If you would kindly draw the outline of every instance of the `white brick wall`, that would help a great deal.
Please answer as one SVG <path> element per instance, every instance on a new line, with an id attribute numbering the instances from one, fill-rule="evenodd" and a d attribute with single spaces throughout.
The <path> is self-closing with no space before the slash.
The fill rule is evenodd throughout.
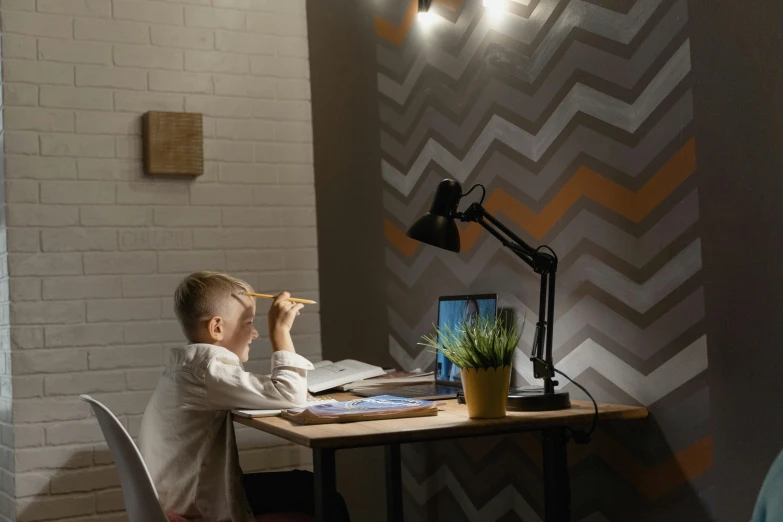
<path id="1" fill-rule="evenodd" d="M 13 379 L 11 361 L 10 297 L 20 294 L 30 295 L 36 291 L 25 284 L 11 288 L 8 273 L 8 246 L 31 250 L 31 242 L 17 240 L 15 235 L 9 238 L 5 219 L 0 226 L 0 475 L 0 519 L 6 520 L 15 518 L 15 508 L 16 484 L 21 489 L 27 488 L 31 479 L 26 480 L 15 475 L 14 457 L 16 435 L 12 419 L 13 403 Z M 0 208 L 5 215 L 7 211 L 6 201 L 25 202 L 37 200 L 34 192 L 38 191 L 37 182 L 25 180 L 6 181 L 5 169 L 0 169 L 0 182 L 5 186 L 4 197 L 0 199 Z M 30 115 L 30 123 L 21 123 L 26 119 L 23 114 L 28 108 L 9 108 L 8 129 L 19 129 L 20 133 L 32 127 L 56 125 L 56 117 L 39 113 Z M 35 49 L 35 39 L 20 38 L 3 32 L 1 51 L 10 56 L 30 56 Z M 21 69 L 3 64 L 3 78 L 8 68 L 11 78 L 28 75 L 27 69 Z M 26 345 L 36 345 L 35 335 L 20 332 L 20 337 Z M 0 111 L 5 112 L 5 100 L 6 84 L 1 80 L 2 88 L 0 92 Z M 34 444 L 40 442 L 41 428 L 37 427 L 27 440 Z M 24 391 L 37 391 L 37 383 L 30 385 L 20 382 L 17 386 Z M 0 138 L 4 144 L 8 138 L 5 125 L 0 125 Z M 5 162 L 5 151 L 0 149 L 0 161 Z"/>
<path id="2" fill-rule="evenodd" d="M 292 290 L 303 297 L 318 298 L 309 72 L 304 0 L 0 0 L 2 18 L 3 176 L 5 222 L 0 235 L 0 520 L 120 521 L 125 519 L 119 482 L 96 421 L 78 395 L 86 392 L 107 403 L 134 436 L 169 349 L 183 342 L 172 309 L 173 288 L 184 274 L 195 269 L 223 269 L 245 278 L 262 291 Z M 146 179 L 141 168 L 141 115 L 150 109 L 204 113 L 205 174 L 197 179 Z M 307 453 L 253 430 L 238 430 L 245 470 L 274 469 L 312 465 Z M 318 308 L 308 308 L 299 319 L 294 335 L 300 352 L 316 360 L 321 357 Z M 268 372 L 269 344 L 263 336 L 256 344 L 248 369 Z M 265 314 L 268 303 L 261 302 L 258 313 Z"/>

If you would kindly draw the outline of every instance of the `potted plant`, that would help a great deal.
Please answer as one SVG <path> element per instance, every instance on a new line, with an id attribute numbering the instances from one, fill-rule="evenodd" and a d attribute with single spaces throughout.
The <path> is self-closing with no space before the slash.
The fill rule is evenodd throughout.
<path id="1" fill-rule="evenodd" d="M 508 325 L 501 317 L 479 317 L 465 320 L 452 327 L 446 326 L 442 329 L 436 328 L 436 335 L 424 335 L 421 345 L 440 351 L 456 366 L 460 369 L 464 392 L 470 418 L 497 418 L 506 416 L 506 406 L 510 381 L 513 354 L 520 338 L 524 323 L 524 318 L 520 325 L 514 324 Z"/>

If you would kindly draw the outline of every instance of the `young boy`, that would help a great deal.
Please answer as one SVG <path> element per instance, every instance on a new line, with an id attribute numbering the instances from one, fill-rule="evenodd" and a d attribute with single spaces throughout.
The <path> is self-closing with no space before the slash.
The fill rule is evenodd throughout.
<path id="1" fill-rule="evenodd" d="M 175 311 L 189 344 L 173 350 L 163 375 L 143 416 L 140 434 L 140 450 L 148 467 L 165 512 L 179 515 L 191 520 L 207 522 L 252 522 L 255 515 L 276 512 L 313 512 L 313 482 L 311 473 L 303 471 L 261 474 L 242 476 L 230 410 L 237 408 L 260 409 L 280 409 L 304 404 L 307 395 L 306 374 L 313 364 L 295 352 L 290 330 L 303 305 L 286 301 L 290 294 L 284 292 L 275 299 L 268 313 L 269 337 L 272 345 L 271 376 L 257 375 L 244 371 L 242 364 L 248 360 L 249 346 L 259 335 L 253 323 L 256 309 L 255 299 L 239 293 L 253 291 L 245 281 L 218 272 L 198 272 L 186 277 L 175 292 Z M 342 498 L 330 499 L 342 519 L 349 519 Z"/>

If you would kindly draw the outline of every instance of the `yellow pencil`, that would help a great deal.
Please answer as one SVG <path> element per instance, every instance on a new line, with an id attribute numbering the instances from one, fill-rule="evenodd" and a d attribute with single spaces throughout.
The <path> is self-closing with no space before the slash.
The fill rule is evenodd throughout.
<path id="1" fill-rule="evenodd" d="M 276 299 L 277 297 L 276 295 L 256 293 L 246 292 L 240 292 L 239 295 L 246 295 L 250 297 L 262 298 L 271 299 Z M 287 301 L 304 304 L 317 304 L 316 301 L 305 299 L 296 298 L 290 297 Z"/>

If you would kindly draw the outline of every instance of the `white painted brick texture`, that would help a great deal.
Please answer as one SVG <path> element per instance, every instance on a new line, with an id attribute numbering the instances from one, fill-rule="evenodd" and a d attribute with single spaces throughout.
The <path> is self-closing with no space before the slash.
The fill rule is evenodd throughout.
<path id="1" fill-rule="evenodd" d="M 0 232 L 0 521 L 125 521 L 124 507 L 116 472 L 96 421 L 77 395 L 87 393 L 108 404 L 134 437 L 169 350 L 184 341 L 172 310 L 172 293 L 181 276 L 198 269 L 228 270 L 263 291 L 292 290 L 303 297 L 318 298 L 309 72 L 305 0 L 0 0 L 2 20 L 2 127 L 6 226 Z M 141 116 L 148 110 L 200 112 L 204 115 L 205 174 L 197 179 L 149 179 L 142 171 Z M 254 430 L 237 429 L 245 470 L 278 469 L 312 466 L 307 453 Z M 320 326 L 317 306 L 300 316 L 294 335 L 299 352 L 315 360 L 320 359 Z M 247 368 L 255 371 L 269 371 L 269 345 L 263 330 Z M 261 302 L 258 315 L 265 314 L 268 303 Z"/>
<path id="2" fill-rule="evenodd" d="M 33 297 L 35 290 L 34 286 L 22 284 L 12 288 L 9 281 L 8 264 L 8 244 L 28 249 L 32 248 L 31 242 L 21 241 L 15 235 L 9 238 L 5 219 L 0 227 L 0 521 L 15 520 L 17 490 L 29 489 L 31 480 L 16 476 L 16 467 L 14 461 L 17 435 L 14 430 L 12 415 L 13 409 L 13 376 L 10 362 L 12 355 L 11 345 L 10 304 L 11 294 L 18 298 L 20 292 L 27 297 Z M 11 58 L 16 57 L 35 58 L 36 38 L 13 35 L 4 30 L 2 35 L 3 77 L 25 80 L 42 73 L 23 67 L 27 63 L 20 61 L 22 66 L 18 68 Z M 0 125 L 0 137 L 13 148 L 24 142 L 27 130 L 33 130 L 40 125 L 46 128 L 57 123 L 57 117 L 38 113 L 30 115 L 30 123 L 26 122 L 24 113 L 29 107 L 10 108 L 8 129 L 17 129 L 22 140 L 10 141 L 5 125 Z M 4 168 L 0 172 L 0 181 L 4 186 L 4 197 L 0 198 L 0 211 L 7 214 L 7 201 L 34 203 L 38 201 L 38 187 L 36 181 L 20 180 L 16 183 L 7 183 Z M 7 87 L 4 81 L 0 81 L 0 106 L 5 106 Z M 42 440 L 35 441 L 32 433 L 28 439 L 34 444 L 41 444 Z M 0 160 L 5 162 L 5 150 L 0 152 Z M 19 388 L 31 388 L 19 383 Z M 38 438 L 42 434 L 39 427 L 37 431 Z M 38 386 L 32 385 L 34 392 Z M 25 25 L 23 19 L 19 25 Z"/>

